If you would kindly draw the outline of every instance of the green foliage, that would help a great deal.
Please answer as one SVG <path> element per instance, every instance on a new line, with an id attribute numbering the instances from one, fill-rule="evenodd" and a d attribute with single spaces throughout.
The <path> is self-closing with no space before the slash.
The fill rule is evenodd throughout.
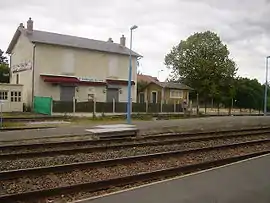
<path id="1" fill-rule="evenodd" d="M 235 96 L 234 98 L 235 102 L 235 106 L 239 107 L 240 108 L 246 108 L 262 110 L 263 109 L 264 95 L 264 85 L 261 85 L 256 79 L 242 78 L 236 78 L 235 81 Z"/>
<path id="2" fill-rule="evenodd" d="M 224 91 L 226 91 L 226 96 L 231 97 L 235 91 L 232 90 L 232 82 L 237 70 L 234 61 L 229 58 L 229 52 L 226 45 L 224 45 L 218 35 L 209 31 L 201 33 L 196 33 L 187 38 L 187 40 L 181 41 L 178 45 L 173 47 L 170 53 L 165 56 L 165 65 L 172 71 L 171 80 L 180 81 L 188 85 L 197 90 L 198 93 L 206 100 L 209 98 L 214 98 L 217 100 L 222 100 L 222 96 L 224 96 Z"/>
<path id="3" fill-rule="evenodd" d="M 138 93 L 142 92 L 145 87 L 146 87 L 148 83 L 144 81 L 138 81 L 137 84 L 137 91 Z"/>
<path id="4" fill-rule="evenodd" d="M 0 83 L 9 83 L 9 67 L 7 58 L 2 54 L 4 53 L 0 48 Z"/>

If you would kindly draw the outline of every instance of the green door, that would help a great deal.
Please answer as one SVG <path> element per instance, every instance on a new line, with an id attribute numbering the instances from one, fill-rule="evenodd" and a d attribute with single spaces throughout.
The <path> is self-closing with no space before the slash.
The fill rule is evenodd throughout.
<path id="1" fill-rule="evenodd" d="M 36 97 L 35 95 L 34 100 L 34 112 L 37 113 L 42 114 L 51 115 L 51 111 L 52 99 L 51 97 Z"/>

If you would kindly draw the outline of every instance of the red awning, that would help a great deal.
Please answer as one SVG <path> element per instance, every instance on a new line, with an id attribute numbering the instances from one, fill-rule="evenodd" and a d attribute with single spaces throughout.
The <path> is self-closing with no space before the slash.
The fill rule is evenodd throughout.
<path id="1" fill-rule="evenodd" d="M 118 80 L 108 79 L 106 80 L 108 84 L 117 85 L 128 85 L 128 81 L 126 80 Z M 133 81 L 130 82 L 132 83 L 130 84 L 135 85 L 135 82 Z"/>
<path id="2" fill-rule="evenodd" d="M 43 77 L 44 82 L 54 83 L 58 84 L 62 83 L 75 84 L 87 85 L 96 86 L 102 86 L 106 85 L 106 82 L 102 82 L 84 81 L 80 80 L 76 77 L 68 76 L 62 76 L 46 75 L 41 75 L 42 79 Z"/>

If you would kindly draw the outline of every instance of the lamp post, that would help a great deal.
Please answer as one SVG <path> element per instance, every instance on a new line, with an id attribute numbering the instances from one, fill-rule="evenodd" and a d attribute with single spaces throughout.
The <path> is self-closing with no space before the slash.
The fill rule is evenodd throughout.
<path id="1" fill-rule="evenodd" d="M 165 71 L 163 70 L 164 69 L 160 70 L 159 69 L 157 78 L 159 81 L 159 73 Z"/>
<path id="2" fill-rule="evenodd" d="M 268 86 L 268 60 L 270 57 L 270 56 L 267 56 L 266 59 L 266 71 L 265 80 L 266 78 L 265 85 L 264 100 L 264 116 L 268 115 L 267 114 L 267 100 Z"/>
<path id="3" fill-rule="evenodd" d="M 129 66 L 128 83 L 128 96 L 127 101 L 128 99 L 127 106 L 127 123 L 130 124 L 131 124 L 131 88 L 132 72 L 132 31 L 136 29 L 137 28 L 139 27 L 137 25 L 133 25 L 130 29 L 130 45 L 129 62 Z"/>

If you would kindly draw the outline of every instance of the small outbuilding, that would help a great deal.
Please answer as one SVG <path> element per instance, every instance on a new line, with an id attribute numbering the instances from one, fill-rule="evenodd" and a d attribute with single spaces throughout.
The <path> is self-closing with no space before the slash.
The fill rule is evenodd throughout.
<path id="1" fill-rule="evenodd" d="M 0 108 L 2 111 L 3 112 L 22 112 L 23 110 L 23 101 L 22 97 L 23 85 L 19 84 L 14 84 L 0 83 Z"/>

